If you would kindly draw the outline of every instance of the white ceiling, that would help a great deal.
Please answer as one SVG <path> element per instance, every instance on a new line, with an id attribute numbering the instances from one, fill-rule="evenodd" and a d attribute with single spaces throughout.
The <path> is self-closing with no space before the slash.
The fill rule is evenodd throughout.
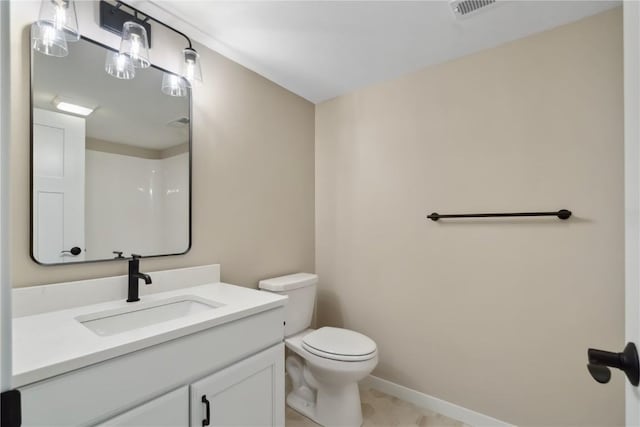
<path id="1" fill-rule="evenodd" d="M 393 78 L 421 68 L 494 46 L 589 16 L 622 4 L 618 1 L 505 1 L 472 17 L 460 20 L 455 18 L 447 1 L 241 1 L 139 0 L 133 2 L 138 8 L 184 31 L 197 41 L 315 103 L 332 98 L 370 84 Z M 216 70 L 203 70 L 205 77 Z"/>

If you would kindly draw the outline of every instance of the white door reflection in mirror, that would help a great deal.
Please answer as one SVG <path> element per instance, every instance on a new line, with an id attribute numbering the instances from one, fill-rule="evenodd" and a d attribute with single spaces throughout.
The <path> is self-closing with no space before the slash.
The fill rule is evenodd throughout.
<path id="1" fill-rule="evenodd" d="M 33 200 L 34 254 L 40 263 L 54 263 L 83 261 L 85 256 L 84 216 L 85 204 L 85 119 L 73 116 L 34 108 L 33 113 Z M 75 247 L 80 248 L 81 252 L 75 256 L 70 250 Z"/>

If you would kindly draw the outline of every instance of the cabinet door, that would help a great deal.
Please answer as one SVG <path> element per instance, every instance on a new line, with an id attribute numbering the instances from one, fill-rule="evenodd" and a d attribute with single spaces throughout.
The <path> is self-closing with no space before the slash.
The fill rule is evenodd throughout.
<path id="1" fill-rule="evenodd" d="M 118 416 L 98 425 L 98 427 L 115 426 L 132 426 L 141 427 L 145 426 L 154 427 L 184 427 L 188 426 L 189 416 L 189 399 L 188 386 L 184 386 L 128 411 Z"/>
<path id="2" fill-rule="evenodd" d="M 280 344 L 239 362 L 191 385 L 191 427 L 209 426 L 284 426 L 284 344 Z"/>

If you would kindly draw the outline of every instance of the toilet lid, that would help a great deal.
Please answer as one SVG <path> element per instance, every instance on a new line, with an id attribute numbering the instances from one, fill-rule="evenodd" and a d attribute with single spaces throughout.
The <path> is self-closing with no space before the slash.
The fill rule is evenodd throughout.
<path id="1" fill-rule="evenodd" d="M 310 352 L 319 356 L 336 360 L 349 361 L 356 361 L 372 359 L 375 355 L 376 349 L 376 343 L 368 337 L 357 332 L 346 329 L 329 327 L 323 327 L 304 336 L 302 342 L 303 348 Z"/>

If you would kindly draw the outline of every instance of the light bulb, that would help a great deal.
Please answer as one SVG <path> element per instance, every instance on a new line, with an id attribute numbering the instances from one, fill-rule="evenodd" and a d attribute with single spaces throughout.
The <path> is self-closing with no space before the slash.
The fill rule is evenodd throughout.
<path id="1" fill-rule="evenodd" d="M 118 71 L 118 72 L 122 72 L 125 68 L 126 64 L 126 57 L 123 55 L 117 55 L 116 63 L 116 67 Z"/>
<path id="2" fill-rule="evenodd" d="M 57 34 L 56 33 L 56 29 L 50 26 L 43 27 L 42 41 L 43 45 L 47 47 L 47 48 L 51 48 L 53 44 Z"/>
<path id="3" fill-rule="evenodd" d="M 138 59 L 141 48 L 140 43 L 140 37 L 136 34 L 132 34 L 131 37 L 131 42 L 130 53 L 133 60 L 137 60 Z"/>
<path id="4" fill-rule="evenodd" d="M 194 78 L 195 70 L 195 62 L 190 60 L 187 60 L 185 66 L 185 77 L 189 82 L 193 82 Z"/>
<path id="5" fill-rule="evenodd" d="M 55 29 L 59 31 L 63 30 L 66 23 L 66 7 L 68 7 L 68 3 L 64 2 L 55 4 L 55 16 L 54 21 Z"/>

